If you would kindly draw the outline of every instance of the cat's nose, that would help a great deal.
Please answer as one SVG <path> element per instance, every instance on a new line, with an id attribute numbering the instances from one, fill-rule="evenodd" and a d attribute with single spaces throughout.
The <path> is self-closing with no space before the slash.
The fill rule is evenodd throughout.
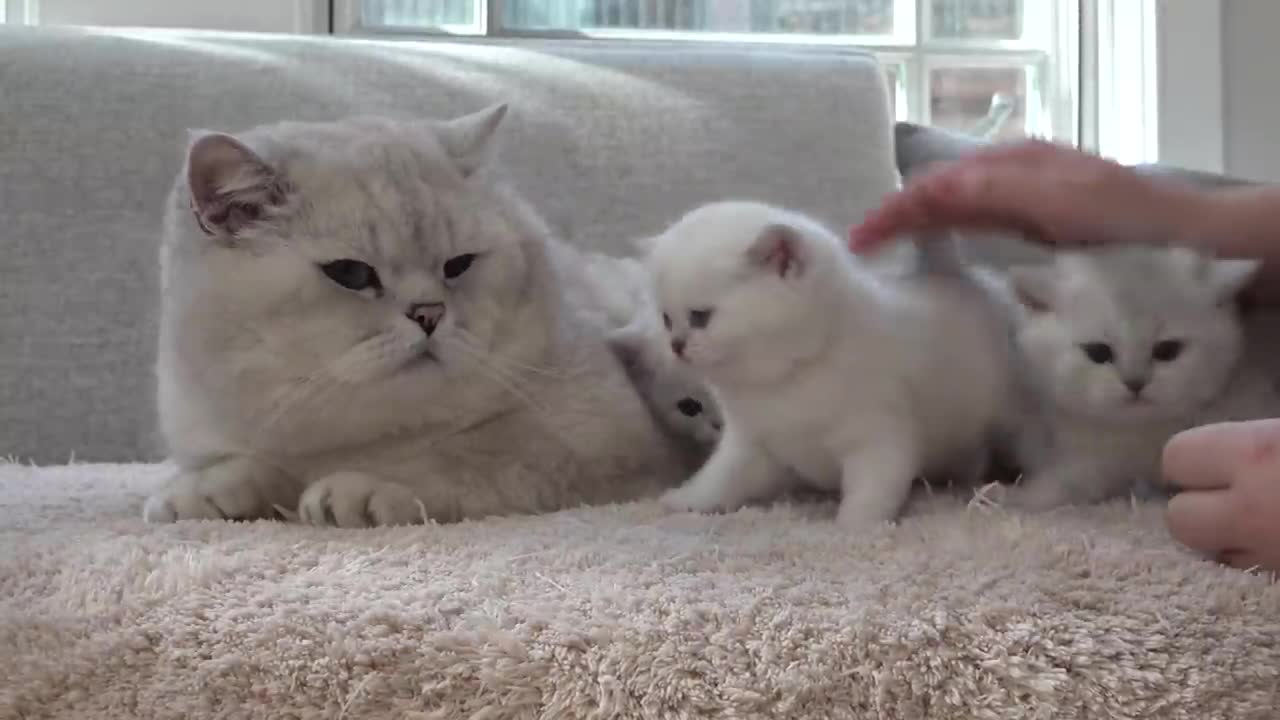
<path id="1" fill-rule="evenodd" d="M 1147 380 L 1144 378 L 1128 378 L 1124 380 L 1124 384 L 1134 396 L 1138 396 L 1147 384 Z"/>
<path id="2" fill-rule="evenodd" d="M 411 306 L 405 315 L 417 323 L 427 336 L 431 336 L 445 314 L 445 305 L 441 303 L 420 303 Z"/>
<path id="3" fill-rule="evenodd" d="M 671 348 L 674 354 L 678 357 L 683 357 L 683 353 L 686 346 L 686 341 L 681 338 L 675 338 L 671 340 Z"/>

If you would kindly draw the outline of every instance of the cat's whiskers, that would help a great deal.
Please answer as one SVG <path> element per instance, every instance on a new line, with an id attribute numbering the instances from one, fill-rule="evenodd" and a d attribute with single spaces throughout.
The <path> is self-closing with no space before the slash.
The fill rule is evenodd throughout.
<path id="1" fill-rule="evenodd" d="M 521 378 L 512 371 L 501 367 L 483 352 L 473 347 L 460 338 L 442 338 L 442 342 L 446 342 L 464 351 L 475 361 L 480 372 L 515 396 L 526 404 L 540 416 L 545 416 L 547 410 L 529 394 L 519 387 L 518 382 Z"/>
<path id="2" fill-rule="evenodd" d="M 508 358 L 499 359 L 491 356 L 490 360 L 498 360 L 510 368 L 520 370 L 552 378 L 564 380 L 572 377 L 572 373 L 556 370 L 552 368 L 524 363 Z M 460 327 L 454 327 L 452 331 L 461 336 L 462 340 L 470 345 L 469 349 L 479 352 L 483 352 L 478 346 L 482 344 L 479 338 L 469 331 Z"/>

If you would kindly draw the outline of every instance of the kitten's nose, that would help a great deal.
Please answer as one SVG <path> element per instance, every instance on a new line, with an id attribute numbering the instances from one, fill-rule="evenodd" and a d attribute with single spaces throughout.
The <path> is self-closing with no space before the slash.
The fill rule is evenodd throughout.
<path id="1" fill-rule="evenodd" d="M 671 348 L 675 355 L 679 357 L 683 357 L 683 352 L 686 345 L 686 340 L 679 338 L 675 338 L 671 340 Z"/>
<path id="2" fill-rule="evenodd" d="M 1134 396 L 1139 395 L 1146 385 L 1148 381 L 1144 378 L 1129 378 L 1124 380 L 1124 384 Z"/>
<path id="3" fill-rule="evenodd" d="M 431 336 L 445 314 L 445 305 L 441 303 L 419 303 L 411 306 L 405 315 L 417 323 L 427 336 Z"/>

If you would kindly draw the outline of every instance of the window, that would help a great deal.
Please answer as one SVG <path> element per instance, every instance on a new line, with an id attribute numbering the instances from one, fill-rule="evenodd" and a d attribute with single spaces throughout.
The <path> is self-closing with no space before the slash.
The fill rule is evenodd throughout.
<path id="1" fill-rule="evenodd" d="M 858 46 L 875 52 L 885 67 L 896 117 L 991 138 L 1007 138 L 1035 135 L 1078 143 L 1076 84 L 1079 0 L 335 0 L 335 29 L 339 32 L 445 33 L 466 35 L 549 36 L 564 35 L 607 38 L 657 38 L 709 42 L 724 40 Z"/>

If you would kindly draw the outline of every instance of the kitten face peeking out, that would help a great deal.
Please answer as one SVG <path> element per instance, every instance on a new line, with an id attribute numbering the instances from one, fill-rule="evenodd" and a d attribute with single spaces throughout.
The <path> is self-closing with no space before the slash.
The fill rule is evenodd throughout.
<path id="1" fill-rule="evenodd" d="M 672 352 L 677 358 L 714 382 L 770 383 L 785 374 L 796 364 L 819 353 L 827 339 L 829 323 L 811 312 L 824 290 L 823 284 L 812 280 L 833 270 L 809 257 L 817 250 L 824 250 L 831 234 L 806 217 L 754 203 L 718 203 L 693 210 L 654 241 L 648 262 Z"/>
<path id="2" fill-rule="evenodd" d="M 1182 249 L 1121 248 L 1098 252 L 1061 254 L 1051 266 L 1013 268 L 1009 274 L 1026 312 L 1018 342 L 1058 409 L 1082 417 L 1121 422 L 1180 417 L 1201 408 L 1219 395 L 1241 356 L 1243 339 L 1235 300 L 1258 267 L 1254 261 L 1210 259 Z"/>
<path id="3" fill-rule="evenodd" d="M 687 368 L 676 362 L 667 350 L 664 333 L 645 330 L 643 323 L 638 321 L 609 334 L 608 342 L 660 426 L 674 436 L 693 443 L 699 450 L 710 452 L 720 437 L 723 425 L 720 409 L 709 389 Z"/>

